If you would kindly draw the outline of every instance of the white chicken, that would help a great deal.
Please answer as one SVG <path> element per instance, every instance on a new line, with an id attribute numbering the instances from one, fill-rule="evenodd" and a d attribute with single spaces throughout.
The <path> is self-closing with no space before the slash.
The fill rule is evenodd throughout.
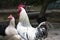
<path id="1" fill-rule="evenodd" d="M 5 30 L 5 34 L 10 37 L 12 38 L 13 37 L 19 40 L 20 40 L 21 37 L 19 36 L 17 30 L 15 28 L 15 18 L 11 15 L 9 15 L 8 18 L 10 20 L 10 24 L 8 26 Z"/>
<path id="2" fill-rule="evenodd" d="M 18 12 L 19 17 L 19 21 L 17 25 L 17 30 L 20 35 L 22 38 L 22 40 L 36 40 L 40 39 L 40 38 L 43 34 L 42 30 L 43 31 L 42 29 L 46 30 L 44 29 L 46 28 L 41 28 L 39 27 L 45 23 L 43 23 L 39 24 L 39 26 L 35 28 L 32 27 L 29 21 L 28 15 L 27 14 L 24 8 L 23 9 L 24 6 L 23 5 L 19 5 L 18 8 L 18 10 L 19 14 Z M 38 38 L 37 39 L 37 37 L 38 37 Z"/>

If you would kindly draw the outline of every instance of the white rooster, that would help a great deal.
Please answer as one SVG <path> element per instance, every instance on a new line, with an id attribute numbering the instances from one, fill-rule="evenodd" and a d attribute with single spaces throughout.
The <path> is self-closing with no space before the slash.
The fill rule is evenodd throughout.
<path id="1" fill-rule="evenodd" d="M 24 8 L 23 8 L 24 7 L 24 5 L 20 5 L 18 6 L 18 15 L 19 15 L 19 21 L 17 25 L 17 30 L 19 34 L 22 37 L 22 40 L 38 40 L 38 39 L 41 39 L 43 37 L 43 33 L 46 30 L 45 27 L 41 27 L 41 25 L 45 24 L 46 22 L 43 22 L 41 24 L 39 24 L 39 26 L 35 28 L 32 27 L 29 21 L 29 19 L 28 16 Z M 40 28 L 41 27 L 41 28 Z"/>
<path id="2" fill-rule="evenodd" d="M 9 15 L 8 18 L 10 21 L 9 25 L 8 26 L 5 30 L 5 34 L 9 37 L 14 38 L 20 40 L 21 36 L 20 38 L 20 34 L 19 36 L 18 33 L 16 29 L 15 28 L 15 18 L 11 15 Z"/>

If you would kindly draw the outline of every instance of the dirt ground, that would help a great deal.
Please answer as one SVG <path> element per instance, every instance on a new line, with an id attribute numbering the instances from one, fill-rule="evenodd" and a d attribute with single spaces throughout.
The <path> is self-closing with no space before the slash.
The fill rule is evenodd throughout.
<path id="1" fill-rule="evenodd" d="M 51 29 L 50 31 L 49 29 L 48 36 L 45 40 L 60 40 L 60 29 Z"/>
<path id="2" fill-rule="evenodd" d="M 45 39 L 42 40 L 60 40 L 60 29 L 50 29 L 48 33 L 48 37 Z M 7 40 L 9 38 L 5 39 L 3 38 L 5 37 L 0 36 L 0 40 Z"/>

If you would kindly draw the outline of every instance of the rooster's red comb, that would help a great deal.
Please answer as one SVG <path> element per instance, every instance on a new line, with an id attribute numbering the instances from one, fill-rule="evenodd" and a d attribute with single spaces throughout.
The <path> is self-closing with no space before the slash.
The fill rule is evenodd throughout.
<path id="1" fill-rule="evenodd" d="M 21 4 L 20 5 L 19 3 L 18 8 L 23 7 L 25 7 L 25 5 Z"/>

